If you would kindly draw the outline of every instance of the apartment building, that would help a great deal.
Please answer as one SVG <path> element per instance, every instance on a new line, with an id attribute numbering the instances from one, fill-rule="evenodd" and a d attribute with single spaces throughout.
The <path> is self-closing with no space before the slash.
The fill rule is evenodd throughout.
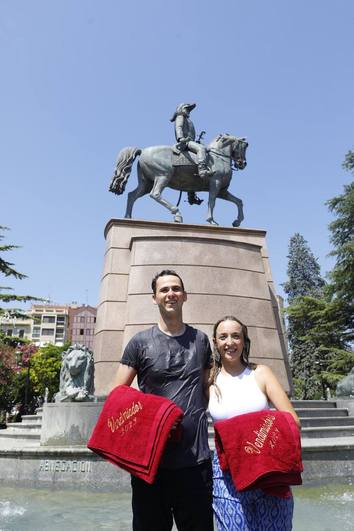
<path id="1" fill-rule="evenodd" d="M 4 314 L 0 316 L 0 331 L 4 332 L 8 337 L 17 337 L 30 340 L 32 339 L 32 327 L 33 321 L 29 318 L 21 318 L 12 316 L 9 312 L 5 312 Z"/>
<path id="2" fill-rule="evenodd" d="M 71 305 L 69 308 L 69 321 L 68 338 L 72 344 L 78 343 L 88 347 L 91 351 L 93 348 L 93 344 L 96 319 L 96 308 L 88 305 L 79 306 Z"/>
<path id="3" fill-rule="evenodd" d="M 29 315 L 33 321 L 32 330 L 32 342 L 39 346 L 43 346 L 47 344 L 53 344 L 61 346 L 68 340 L 68 329 L 69 309 L 69 305 L 36 305 L 38 304 L 32 306 Z"/>

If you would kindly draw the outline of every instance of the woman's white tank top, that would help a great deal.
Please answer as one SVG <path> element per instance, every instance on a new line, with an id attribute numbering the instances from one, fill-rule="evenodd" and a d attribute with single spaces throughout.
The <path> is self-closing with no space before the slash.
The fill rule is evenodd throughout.
<path id="1" fill-rule="evenodd" d="M 220 420 L 227 419 L 242 414 L 269 409 L 269 405 L 266 395 L 262 392 L 257 383 L 255 376 L 255 371 L 247 367 L 240 375 L 234 376 L 220 372 L 217 377 L 216 382 L 222 396 L 218 396 L 214 386 L 210 386 L 209 412 L 214 422 Z"/>

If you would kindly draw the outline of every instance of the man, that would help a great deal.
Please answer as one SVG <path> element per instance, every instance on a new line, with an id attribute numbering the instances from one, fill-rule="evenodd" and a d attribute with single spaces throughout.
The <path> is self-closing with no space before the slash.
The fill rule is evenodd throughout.
<path id="1" fill-rule="evenodd" d="M 175 123 L 175 134 L 179 149 L 182 150 L 186 149 L 196 154 L 197 155 L 198 171 L 200 178 L 206 178 L 212 175 L 212 171 L 208 170 L 206 162 L 207 154 L 206 147 L 202 144 L 195 141 L 196 135 L 194 126 L 192 121 L 190 118 L 190 113 L 196 106 L 195 102 L 191 104 L 183 103 L 178 105 L 176 111 L 170 121 Z"/>
<path id="2" fill-rule="evenodd" d="M 117 374 L 115 383 L 130 385 L 137 374 L 139 387 L 141 391 L 166 397 L 174 401 L 184 412 L 182 423 L 181 441 L 168 443 L 154 484 L 150 485 L 136 477 L 132 477 L 133 531 L 171 531 L 174 517 L 178 531 L 208 531 L 213 529 L 212 503 L 212 476 L 207 432 L 206 403 L 204 389 L 209 373 L 211 350 L 207 336 L 202 332 L 184 323 L 182 315 L 182 307 L 187 298 L 182 279 L 177 273 L 171 270 L 163 270 L 152 280 L 153 301 L 159 308 L 160 316 L 158 324 L 135 335 L 125 348 Z"/>

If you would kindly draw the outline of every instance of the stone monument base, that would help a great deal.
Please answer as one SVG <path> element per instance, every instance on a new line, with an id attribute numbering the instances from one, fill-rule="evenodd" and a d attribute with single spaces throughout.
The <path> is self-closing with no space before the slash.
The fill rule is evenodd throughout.
<path id="1" fill-rule="evenodd" d="M 86 445 L 89 438 L 95 425 L 103 405 L 102 402 L 68 402 L 64 403 L 48 403 L 44 404 L 43 409 L 42 424 L 40 442 L 40 446 L 62 447 L 81 446 Z"/>
<path id="2" fill-rule="evenodd" d="M 95 370 L 95 389 L 97 395 L 106 395 L 112 388 L 114 377 L 125 345 L 135 333 L 156 324 L 159 317 L 157 306 L 152 304 L 151 281 L 154 275 L 164 269 L 174 269 L 183 279 L 189 297 L 183 308 L 184 321 L 202 330 L 211 338 L 213 324 L 225 315 L 235 315 L 247 325 L 252 343 L 250 361 L 267 364 L 272 368 L 286 390 L 291 393 L 292 386 L 281 316 L 272 278 L 264 230 L 234 228 L 122 219 L 114 219 L 107 224 L 105 234 L 107 246 L 105 255 L 94 342 Z"/>
<path id="3" fill-rule="evenodd" d="M 10 486 L 12 485 L 31 488 L 71 489 L 130 492 L 130 475 L 124 471 L 103 460 L 85 447 L 34 447 L 32 448 L 17 448 L 0 451 L 0 482 Z"/>
<path id="4" fill-rule="evenodd" d="M 71 489 L 78 489 L 94 491 L 130 492 L 130 477 L 128 473 L 105 461 L 96 454 L 87 449 L 86 445 L 101 410 L 103 403 L 81 403 L 45 404 L 43 410 L 43 422 L 40 442 L 37 446 L 27 447 L 14 442 L 12 447 L 0 449 L 0 483 L 32 488 Z M 303 479 L 305 484 L 330 478 L 348 478 L 354 474 L 354 442 L 352 437 L 327 439 L 303 439 L 303 458 L 304 466 Z"/>
<path id="5" fill-rule="evenodd" d="M 25 446 L 25 440 L 19 447 L 20 442 L 14 442 L 13 446 L 0 450 L 0 481 L 4 481 L 9 485 L 18 485 L 30 487 L 73 488 L 106 491 L 118 490 L 121 492 L 130 490 L 130 477 L 128 473 L 105 461 L 86 447 L 103 405 L 103 402 L 69 402 L 65 403 L 46 403 L 43 407 L 40 443 L 35 446 Z"/>

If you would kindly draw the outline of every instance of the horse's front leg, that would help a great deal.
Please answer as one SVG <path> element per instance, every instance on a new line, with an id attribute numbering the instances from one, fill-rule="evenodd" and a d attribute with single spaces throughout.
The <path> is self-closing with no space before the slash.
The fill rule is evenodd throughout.
<path id="1" fill-rule="evenodd" d="M 218 195 L 220 188 L 220 184 L 216 181 L 210 180 L 209 183 L 209 191 L 208 208 L 208 212 L 206 221 L 211 224 L 214 225 L 218 225 L 218 223 L 214 220 L 213 215 L 213 213 L 215 205 L 216 198 Z"/>
<path id="2" fill-rule="evenodd" d="M 240 225 L 244 218 L 243 207 L 243 203 L 241 199 L 236 197 L 227 190 L 225 191 L 221 191 L 218 196 L 219 197 L 225 200 L 229 201 L 233 203 L 237 206 L 238 210 L 238 218 L 233 221 L 232 226 L 237 227 Z"/>
<path id="3" fill-rule="evenodd" d="M 177 222 L 182 223 L 183 221 L 182 215 L 177 206 L 172 205 L 172 204 L 161 196 L 162 191 L 167 187 L 170 178 L 166 176 L 159 176 L 155 178 L 154 185 L 150 194 L 150 197 L 154 199 L 159 203 L 170 211 L 174 216 L 174 221 Z"/>

